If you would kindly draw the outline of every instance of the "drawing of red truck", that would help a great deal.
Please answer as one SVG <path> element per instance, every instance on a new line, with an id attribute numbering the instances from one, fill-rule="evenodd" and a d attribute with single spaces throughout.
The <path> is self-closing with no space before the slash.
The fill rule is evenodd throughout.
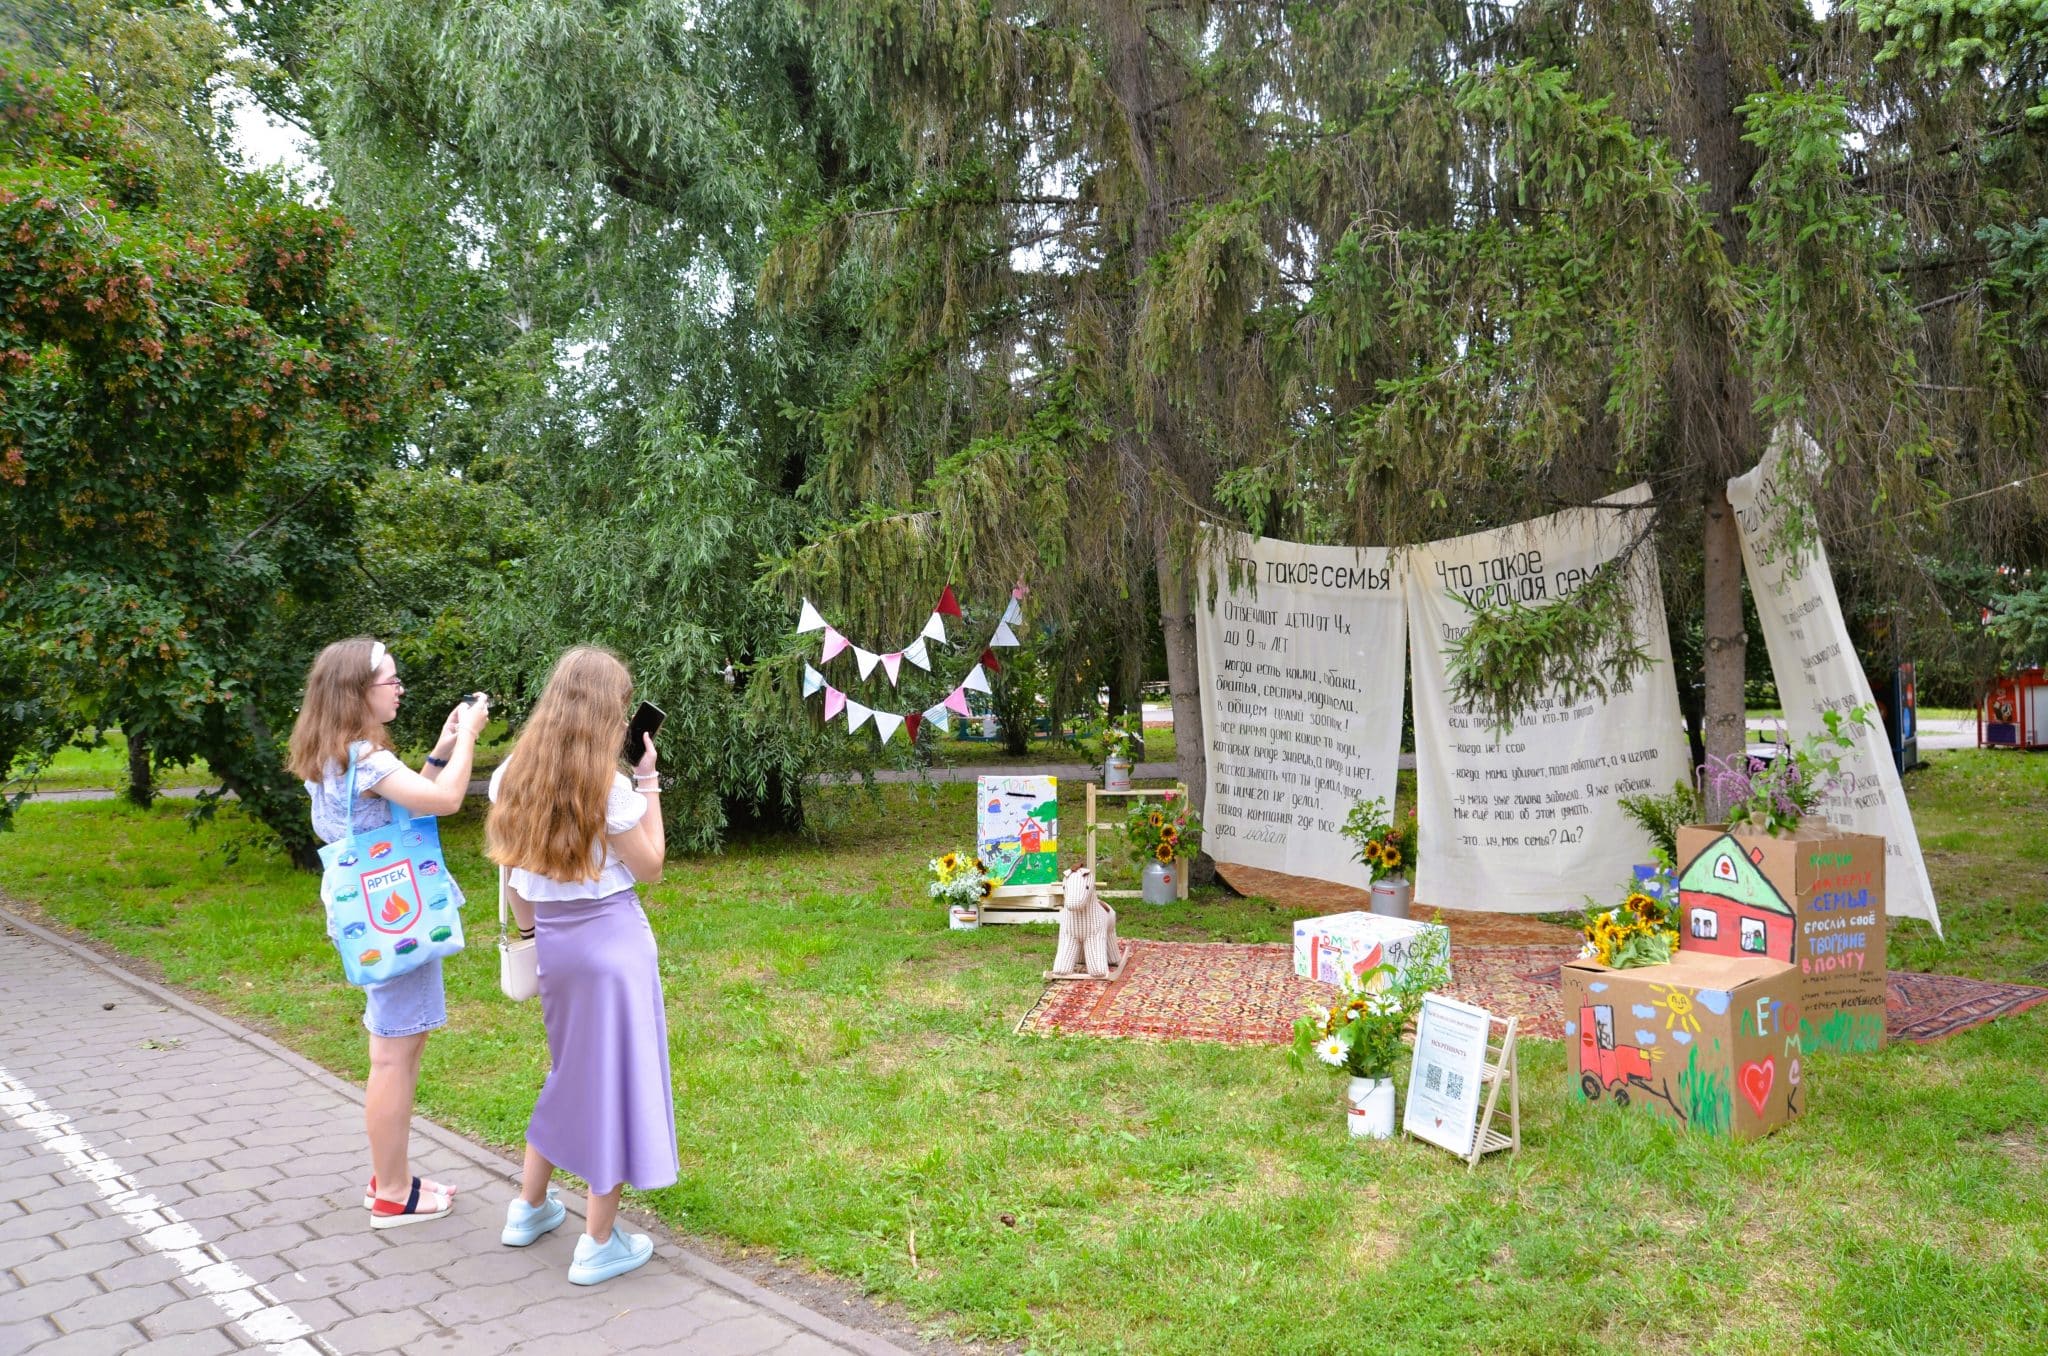
<path id="1" fill-rule="evenodd" d="M 1617 1046 L 1612 1008 L 1609 1004 L 1581 1007 L 1579 1032 L 1581 1084 L 1588 1099 L 1597 1102 L 1604 1088 L 1610 1090 L 1617 1105 L 1628 1106 L 1631 1086 L 1655 1093 L 1650 1082 L 1651 1064 L 1645 1052 L 1636 1046 Z"/>

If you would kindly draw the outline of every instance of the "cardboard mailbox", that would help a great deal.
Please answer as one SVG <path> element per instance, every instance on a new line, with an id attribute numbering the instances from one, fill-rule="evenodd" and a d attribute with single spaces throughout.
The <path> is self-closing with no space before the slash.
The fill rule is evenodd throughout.
<path id="1" fill-rule="evenodd" d="M 1419 947 L 1433 937 L 1439 938 L 1448 968 L 1448 929 L 1442 924 L 1390 917 L 1359 911 L 1298 920 L 1293 927 L 1295 972 L 1300 977 L 1338 986 L 1346 973 L 1360 974 L 1384 963 L 1394 966 L 1397 974 L 1404 969 Z"/>
<path id="2" fill-rule="evenodd" d="M 1808 820 L 1794 833 L 1779 838 L 1718 825 L 1681 827 L 1678 837 L 1679 875 L 1675 917 L 1683 952 L 1770 958 L 1793 965 L 1801 975 L 1801 1035 L 1807 1051 L 1872 1052 L 1884 1044 L 1886 1000 L 1885 852 L 1881 837 L 1837 831 L 1822 821 Z"/>
<path id="3" fill-rule="evenodd" d="M 996 887 L 1047 885 L 1057 883 L 1058 823 L 1057 778 L 1048 776 L 987 776 L 978 778 L 977 853 Z"/>
<path id="4" fill-rule="evenodd" d="M 1748 1140 L 1763 1135 L 1803 1113 L 1807 1101 L 1798 1014 L 1801 976 L 1783 962 L 1682 951 L 1668 964 L 1613 970 L 1594 961 L 1568 961 L 1560 972 L 1570 1075 L 1577 1099 L 1660 1115 L 1688 1129 Z"/>

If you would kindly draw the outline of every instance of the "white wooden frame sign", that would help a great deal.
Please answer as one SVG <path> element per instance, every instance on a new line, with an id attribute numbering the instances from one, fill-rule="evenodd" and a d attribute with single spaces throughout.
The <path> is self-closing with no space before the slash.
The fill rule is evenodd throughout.
<path id="1" fill-rule="evenodd" d="M 1516 1019 L 1505 1019 L 1505 1033 L 1496 1048 L 1490 1039 L 1497 1020 L 1485 1009 L 1437 994 L 1426 995 L 1418 1016 L 1403 1130 L 1419 1139 L 1437 1144 L 1473 1164 L 1487 1151 L 1519 1148 L 1519 1092 L 1516 1064 Z M 1503 1083 L 1510 1093 L 1509 1134 L 1492 1130 L 1491 1123 Z"/>

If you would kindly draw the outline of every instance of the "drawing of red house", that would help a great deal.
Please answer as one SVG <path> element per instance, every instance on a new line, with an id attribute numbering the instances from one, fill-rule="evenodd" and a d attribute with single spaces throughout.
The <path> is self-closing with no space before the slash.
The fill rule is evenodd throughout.
<path id="1" fill-rule="evenodd" d="M 1723 834 L 1709 843 L 1681 872 L 1678 892 L 1681 947 L 1711 954 L 1766 957 L 1789 962 L 1793 959 L 1795 911 L 1758 867 L 1761 850 L 1753 858 L 1731 835 Z"/>

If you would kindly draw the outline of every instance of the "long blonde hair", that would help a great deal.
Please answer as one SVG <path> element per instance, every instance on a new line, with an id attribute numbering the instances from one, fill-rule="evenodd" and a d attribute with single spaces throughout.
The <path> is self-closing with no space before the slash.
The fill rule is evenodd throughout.
<path id="1" fill-rule="evenodd" d="M 304 697 L 289 740 L 289 770 L 301 780 L 318 782 L 325 778 L 330 767 L 346 766 L 349 744 L 364 738 L 377 748 L 392 747 L 385 726 L 371 717 L 367 698 L 375 675 L 371 657 L 378 642 L 366 635 L 333 642 L 322 650 L 308 669 Z"/>
<path id="2" fill-rule="evenodd" d="M 632 675 L 617 655 L 601 647 L 581 646 L 568 650 L 555 664 L 545 689 L 510 754 L 486 820 L 486 853 L 492 861 L 563 882 L 594 880 L 600 873 L 603 857 L 592 849 L 604 830 L 606 801 L 621 758 L 627 706 L 633 691 Z"/>

